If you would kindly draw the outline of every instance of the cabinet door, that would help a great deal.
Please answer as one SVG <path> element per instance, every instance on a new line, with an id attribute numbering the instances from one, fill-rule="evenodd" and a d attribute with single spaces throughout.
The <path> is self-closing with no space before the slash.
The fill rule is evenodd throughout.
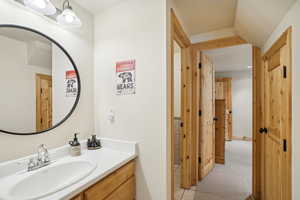
<path id="1" fill-rule="evenodd" d="M 135 198 L 135 177 L 131 177 L 129 180 L 122 185 L 108 197 L 104 200 L 134 200 Z"/>
<path id="2" fill-rule="evenodd" d="M 84 192 L 84 200 L 101 200 L 105 199 L 108 195 L 114 192 L 118 187 L 124 183 L 131 177 L 134 175 L 135 166 L 135 162 L 131 162 L 126 165 L 110 175 L 108 177 L 92 186 Z"/>

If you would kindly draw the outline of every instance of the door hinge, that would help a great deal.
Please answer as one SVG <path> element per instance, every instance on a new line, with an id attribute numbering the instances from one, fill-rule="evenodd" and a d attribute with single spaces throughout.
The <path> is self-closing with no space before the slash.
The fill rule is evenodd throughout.
<path id="1" fill-rule="evenodd" d="M 285 138 L 283 141 L 283 151 L 286 152 L 287 152 L 287 140 Z"/>
<path id="2" fill-rule="evenodd" d="M 43 119 L 41 117 L 41 122 L 40 120 L 41 124 L 43 123 Z"/>
<path id="3" fill-rule="evenodd" d="M 200 62 L 198 66 L 200 70 L 202 67 L 202 63 Z"/>
<path id="4" fill-rule="evenodd" d="M 283 66 L 283 78 L 287 78 L 287 67 L 285 66 Z"/>
<path id="5" fill-rule="evenodd" d="M 183 127 L 184 125 L 182 121 L 180 124 L 180 127 Z"/>
<path id="6" fill-rule="evenodd" d="M 41 95 L 43 92 L 42 87 L 40 90 Z"/>
<path id="7" fill-rule="evenodd" d="M 201 163 L 201 157 L 198 157 L 198 162 Z"/>

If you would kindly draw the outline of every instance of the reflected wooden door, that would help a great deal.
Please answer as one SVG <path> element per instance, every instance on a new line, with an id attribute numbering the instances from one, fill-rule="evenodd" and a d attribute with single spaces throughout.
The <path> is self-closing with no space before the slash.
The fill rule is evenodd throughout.
<path id="1" fill-rule="evenodd" d="M 265 76 L 265 99 L 264 112 L 265 116 L 264 125 L 265 125 L 264 130 L 259 130 L 264 136 L 264 195 L 263 199 L 268 200 L 291 200 L 291 76 L 290 57 L 289 38 L 290 33 L 288 30 L 270 50 L 264 58 Z"/>
<path id="2" fill-rule="evenodd" d="M 201 57 L 201 61 L 202 65 L 201 70 L 201 121 L 200 144 L 200 156 L 201 160 L 200 165 L 200 171 L 201 179 L 208 175 L 210 171 L 214 168 L 215 164 L 215 134 L 214 119 L 215 115 L 214 111 L 215 97 L 214 93 L 215 87 L 214 88 L 215 83 L 214 76 L 214 68 L 208 57 L 202 54 Z"/>
<path id="3" fill-rule="evenodd" d="M 215 136 L 216 140 L 215 151 L 215 159 L 216 163 L 220 164 L 224 164 L 225 162 L 225 111 L 226 107 L 225 100 L 216 100 L 216 119 Z"/>
<path id="4" fill-rule="evenodd" d="M 37 131 L 42 131 L 48 129 L 52 127 L 52 77 L 47 75 L 41 74 L 36 74 L 36 127 Z"/>
<path id="5" fill-rule="evenodd" d="M 225 78 L 217 78 L 216 81 L 216 99 L 219 100 L 224 99 L 225 101 L 226 106 L 225 113 L 225 139 L 230 141 L 231 139 L 232 141 L 232 91 L 231 86 L 232 78 L 227 78 L 223 77 Z"/>

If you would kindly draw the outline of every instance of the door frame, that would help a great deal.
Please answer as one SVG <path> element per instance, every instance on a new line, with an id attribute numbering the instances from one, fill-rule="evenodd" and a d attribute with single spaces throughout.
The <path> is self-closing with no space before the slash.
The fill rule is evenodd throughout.
<path id="1" fill-rule="evenodd" d="M 174 182 L 174 166 L 175 162 L 174 156 L 175 150 L 174 145 L 175 145 L 174 122 L 174 60 L 173 62 L 174 54 L 174 40 L 181 48 L 181 63 L 182 67 L 181 76 L 181 94 L 187 103 L 182 106 L 180 110 L 184 110 L 184 115 L 180 117 L 182 117 L 183 127 L 187 134 L 181 134 L 180 138 L 181 140 L 181 146 L 187 147 L 181 150 L 181 155 L 182 163 L 185 163 L 184 168 L 184 172 L 182 172 L 182 182 L 181 187 L 186 188 L 190 188 L 191 184 L 190 176 L 188 176 L 190 168 L 191 161 L 190 156 L 190 148 L 189 144 L 191 143 L 191 134 L 189 134 L 191 131 L 191 96 L 192 92 L 191 90 L 192 86 L 191 75 L 191 52 L 190 45 L 191 47 L 191 42 L 180 23 L 173 9 L 170 9 L 170 17 L 171 25 L 169 41 L 169 55 L 167 71 L 167 115 L 168 149 L 168 166 L 167 164 L 168 172 L 168 198 L 174 200 L 175 185 Z"/>

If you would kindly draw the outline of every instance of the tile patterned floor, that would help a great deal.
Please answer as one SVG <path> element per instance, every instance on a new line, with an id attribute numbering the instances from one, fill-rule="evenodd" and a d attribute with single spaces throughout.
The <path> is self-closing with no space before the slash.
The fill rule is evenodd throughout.
<path id="1" fill-rule="evenodd" d="M 180 188 L 180 166 L 175 166 L 175 200 L 244 200 L 250 195 L 252 188 L 251 180 L 252 174 L 252 142 L 236 141 L 226 142 L 226 165 L 217 165 L 211 173 L 203 180 L 198 185 L 191 188 L 191 190 L 184 190 Z"/>

